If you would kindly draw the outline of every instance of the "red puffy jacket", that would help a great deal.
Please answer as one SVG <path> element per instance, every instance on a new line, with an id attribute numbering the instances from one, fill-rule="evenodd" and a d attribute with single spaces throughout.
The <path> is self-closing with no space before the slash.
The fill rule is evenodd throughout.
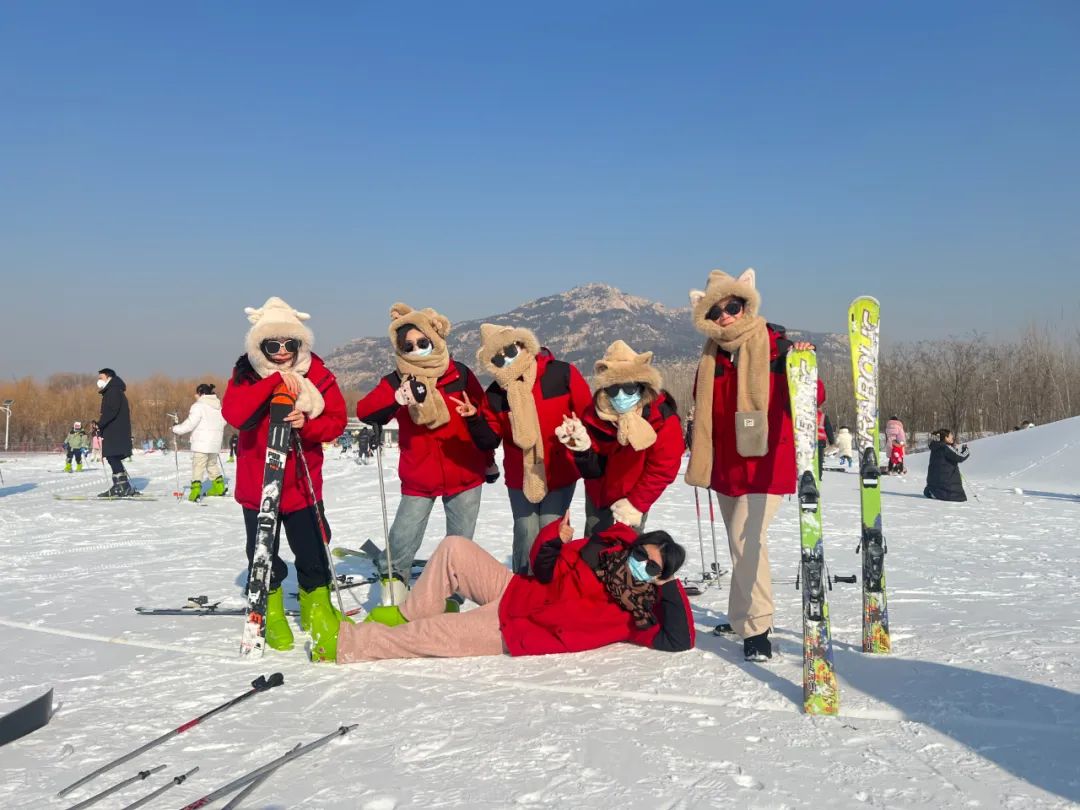
<path id="1" fill-rule="evenodd" d="M 261 379 L 248 366 L 245 370 L 239 364 L 228 384 L 222 404 L 222 414 L 227 422 L 240 431 L 236 466 L 235 499 L 246 508 L 257 510 L 260 505 L 269 423 L 269 403 L 274 390 L 283 380 L 278 372 Z M 317 501 L 322 499 L 323 443 L 337 439 L 345 429 L 347 420 L 345 403 L 335 377 L 317 356 L 313 354 L 307 377 L 322 394 L 324 401 L 324 411 L 316 418 L 307 420 L 299 432 L 303 453 L 312 478 Z M 290 454 L 285 473 L 280 508 L 281 513 L 294 512 L 312 505 L 307 481 L 300 466 Z"/>
<path id="2" fill-rule="evenodd" d="M 787 494 L 795 492 L 796 476 L 795 449 L 786 371 L 786 355 L 791 345 L 782 327 L 769 323 L 770 358 L 767 455 L 760 457 L 743 458 L 736 450 L 735 426 L 737 375 L 729 353 L 717 349 L 713 399 L 713 460 L 711 488 L 723 495 L 734 497 L 752 493 Z"/>
<path id="3" fill-rule="evenodd" d="M 535 575 L 514 575 L 499 602 L 500 628 L 506 649 L 513 656 L 576 652 L 594 649 L 618 642 L 628 642 L 655 649 L 677 652 L 693 648 L 695 636 L 692 612 L 680 580 L 673 580 L 661 586 L 654 610 L 658 623 L 644 629 L 637 629 L 630 613 L 615 603 L 581 554 L 591 542 L 603 544 L 603 534 L 594 540 L 578 539 L 564 545 L 558 537 L 560 521 L 553 521 L 541 530 L 532 547 L 531 566 Z M 634 530 L 616 525 L 613 530 L 629 533 L 615 539 L 632 543 Z"/>
<path id="4" fill-rule="evenodd" d="M 585 479 L 586 494 L 597 508 L 605 508 L 624 497 L 640 512 L 646 513 L 678 475 L 685 446 L 681 423 L 666 393 L 661 392 L 656 400 L 645 407 L 641 413 L 657 433 L 656 442 L 644 451 L 638 451 L 629 445 L 620 445 L 617 440 L 617 424 L 601 419 L 596 412 L 595 405 L 591 403 L 581 418 L 589 433 L 593 446 L 590 450 L 575 457 Z"/>
<path id="5" fill-rule="evenodd" d="M 558 360 L 545 348 L 536 358 L 537 372 L 533 388 L 541 434 L 544 441 L 544 462 L 547 488 L 551 491 L 572 485 L 581 477 L 571 454 L 555 435 L 555 428 L 561 426 L 564 415 L 583 414 L 592 402 L 592 395 L 588 384 L 574 365 Z M 504 470 L 506 487 L 521 490 L 523 486 L 523 452 L 513 441 L 507 392 L 497 383 L 492 382 L 487 389 L 486 404 L 481 413 L 494 435 L 481 433 L 474 428 L 473 433 L 478 445 L 484 449 L 492 449 L 501 442 L 504 448 Z"/>
<path id="6" fill-rule="evenodd" d="M 449 398 L 461 399 L 462 392 L 466 392 L 473 403 L 482 407 L 484 393 L 475 375 L 462 363 L 451 360 L 446 372 L 438 379 L 435 391 L 428 391 L 428 396 L 444 396 L 451 421 L 436 429 L 416 425 L 409 415 L 407 407 L 398 405 L 394 397 L 402 378 L 396 371 L 382 379 L 376 387 L 357 403 L 356 414 L 361 421 L 383 425 L 396 417 L 399 428 L 399 474 L 402 494 L 429 498 L 455 495 L 484 483 L 490 453 L 481 450 L 474 444 L 465 420 L 457 413 L 455 404 Z"/>

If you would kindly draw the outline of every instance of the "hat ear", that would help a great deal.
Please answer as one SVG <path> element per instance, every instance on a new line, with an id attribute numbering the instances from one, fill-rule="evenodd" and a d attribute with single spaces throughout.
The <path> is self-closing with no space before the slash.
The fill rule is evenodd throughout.
<path id="1" fill-rule="evenodd" d="M 445 339 L 451 330 L 451 325 L 449 319 L 438 313 L 434 309 L 428 308 L 422 311 L 427 315 L 432 326 L 440 337 Z"/>
<path id="2" fill-rule="evenodd" d="M 244 311 L 247 316 L 250 323 L 254 324 L 258 322 L 262 314 L 262 308 L 258 309 L 246 306 Z"/>
<path id="3" fill-rule="evenodd" d="M 738 283 L 742 283 L 746 284 L 752 288 L 756 289 L 756 271 L 752 268 L 747 268 L 737 279 Z"/>
<path id="4" fill-rule="evenodd" d="M 691 290 L 689 293 L 689 298 L 691 307 L 695 307 L 705 296 L 705 292 L 700 290 Z"/>
<path id="5" fill-rule="evenodd" d="M 642 363 L 646 365 L 651 365 L 654 354 L 652 351 L 647 351 L 647 352 L 637 355 L 637 359 Z"/>
<path id="6" fill-rule="evenodd" d="M 390 319 L 393 321 L 403 317 L 413 311 L 413 308 L 404 303 L 399 302 L 392 305 L 390 309 Z"/>
<path id="7" fill-rule="evenodd" d="M 298 320 L 303 321 L 309 320 L 311 318 L 310 314 L 294 310 L 294 313 Z"/>

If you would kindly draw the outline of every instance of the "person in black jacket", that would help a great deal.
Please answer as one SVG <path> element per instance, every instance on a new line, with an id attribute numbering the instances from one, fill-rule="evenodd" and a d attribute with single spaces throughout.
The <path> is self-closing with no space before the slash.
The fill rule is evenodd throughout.
<path id="1" fill-rule="evenodd" d="M 130 412 L 125 392 L 127 386 L 110 367 L 99 370 L 98 389 L 102 397 L 101 412 L 98 423 L 102 438 L 102 453 L 111 468 L 113 484 L 109 490 L 99 494 L 99 497 L 110 498 L 135 496 L 140 494 L 131 484 L 122 461 L 133 453 Z"/>
<path id="2" fill-rule="evenodd" d="M 967 460 L 970 455 L 966 444 L 957 450 L 952 430 L 942 429 L 932 434 L 932 438 L 929 445 L 930 453 L 924 497 L 947 501 L 962 502 L 967 500 L 960 471 L 959 464 Z"/>

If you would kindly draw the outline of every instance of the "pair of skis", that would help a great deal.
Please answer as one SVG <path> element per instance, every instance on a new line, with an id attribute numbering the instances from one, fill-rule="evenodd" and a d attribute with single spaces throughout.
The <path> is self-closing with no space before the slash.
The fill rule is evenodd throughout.
<path id="1" fill-rule="evenodd" d="M 835 672 L 827 592 L 831 585 L 824 555 L 820 482 L 817 465 L 817 359 L 814 350 L 791 350 L 787 357 L 787 374 L 794 425 L 800 526 L 800 568 L 796 583 L 802 590 L 804 711 L 810 714 L 836 715 L 839 710 L 839 690 Z M 884 571 L 885 546 L 881 526 L 879 471 L 876 455 L 878 424 L 877 382 L 880 317 L 879 303 L 871 297 L 859 297 L 849 308 L 849 328 L 857 409 L 857 437 L 861 461 L 861 535 L 858 550 L 862 552 L 863 628 L 863 651 L 873 653 L 890 652 Z"/>

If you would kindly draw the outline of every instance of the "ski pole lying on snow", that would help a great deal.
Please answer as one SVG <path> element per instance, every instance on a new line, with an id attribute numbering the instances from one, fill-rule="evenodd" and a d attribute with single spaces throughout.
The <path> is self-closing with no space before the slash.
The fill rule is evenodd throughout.
<path id="1" fill-rule="evenodd" d="M 187 731 L 216 714 L 234 706 L 252 696 L 283 684 L 283 676 L 281 672 L 272 674 L 269 678 L 261 676 L 252 682 L 250 690 L 193 719 L 134 750 L 106 764 L 60 791 L 57 796 L 63 797 L 73 790 L 122 763 L 126 762 L 175 736 Z"/>
<path id="2" fill-rule="evenodd" d="M 222 808 L 222 810 L 233 810 L 237 807 L 255 790 L 268 780 L 277 770 L 276 768 L 267 772 L 253 780 Z M 298 743 L 291 751 L 295 751 L 300 748 L 302 744 Z"/>
<path id="3" fill-rule="evenodd" d="M 195 810 L 204 806 L 248 783 L 276 769 L 284 764 L 305 754 L 325 744 L 335 738 L 346 734 L 359 724 L 355 724 L 348 726 L 342 726 L 333 732 L 306 745 L 292 750 L 278 758 L 232 781 L 201 798 L 185 806 L 182 810 Z"/>
<path id="4" fill-rule="evenodd" d="M 186 778 L 199 771 L 199 767 L 197 766 L 187 772 L 174 777 L 171 781 L 160 787 L 133 803 L 124 807 L 123 810 L 133 810 L 146 804 L 158 797 L 171 788 L 184 782 Z"/>
<path id="5" fill-rule="evenodd" d="M 151 769 L 144 770 L 133 776 L 121 781 L 110 787 L 67 809 L 69 810 L 80 810 L 87 807 L 137 781 L 145 780 L 149 776 L 166 768 L 168 766 L 164 764 Z"/>

